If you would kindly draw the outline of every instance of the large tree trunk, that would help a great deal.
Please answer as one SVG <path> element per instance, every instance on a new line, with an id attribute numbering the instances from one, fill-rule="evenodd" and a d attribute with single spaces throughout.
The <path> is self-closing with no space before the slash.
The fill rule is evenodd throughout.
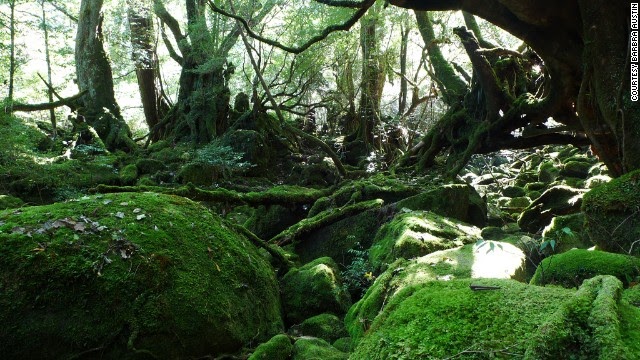
<path id="1" fill-rule="evenodd" d="M 114 95 L 113 83 L 111 67 L 103 46 L 102 26 L 103 18 L 101 11 L 103 0 L 82 0 L 80 10 L 76 40 L 75 54 L 77 81 L 80 91 L 87 91 L 86 95 L 81 99 L 81 107 L 78 111 L 79 115 L 83 116 L 88 125 L 92 126 L 109 150 L 123 149 L 132 150 L 137 146 L 131 139 L 131 133 L 128 126 L 122 117 Z"/>
<path id="2" fill-rule="evenodd" d="M 135 64 L 137 81 L 146 122 L 151 132 L 151 141 L 157 141 L 163 136 L 164 130 L 159 128 L 161 120 L 167 115 L 170 107 L 162 90 L 159 69 L 159 65 L 156 50 L 153 21 L 149 1 L 139 1 L 127 0 L 128 6 L 128 14 L 129 26 L 131 34 L 132 54 L 132 59 Z"/>

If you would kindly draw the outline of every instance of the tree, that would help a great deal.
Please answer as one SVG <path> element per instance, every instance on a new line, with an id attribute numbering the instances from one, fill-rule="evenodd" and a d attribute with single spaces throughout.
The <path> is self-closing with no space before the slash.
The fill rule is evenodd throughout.
<path id="1" fill-rule="evenodd" d="M 102 31 L 103 17 L 101 11 L 104 0 L 82 0 L 80 8 L 76 38 L 75 56 L 77 80 L 80 91 L 87 93 L 79 100 L 81 107 L 78 111 L 79 116 L 83 117 L 87 124 L 94 128 L 102 141 L 109 150 L 123 149 L 128 150 L 134 150 L 136 145 L 131 138 L 130 129 L 122 117 L 115 99 L 111 67 L 103 46 L 103 35 Z"/>
<path id="2" fill-rule="evenodd" d="M 529 92 L 511 93 L 498 82 L 495 64 L 490 61 L 492 56 L 498 56 L 497 52 L 483 51 L 472 33 L 464 29 L 456 30 L 471 58 L 489 113 L 474 127 L 476 131 L 471 134 L 467 131 L 463 132 L 466 139 L 454 136 L 445 147 L 463 155 L 453 169 L 461 169 L 460 163 L 472 153 L 514 147 L 527 147 L 550 143 L 582 143 L 587 139 L 614 176 L 640 168 L 640 124 L 637 120 L 640 116 L 638 104 L 631 101 L 628 77 L 630 67 L 627 57 L 629 30 L 626 20 L 630 11 L 629 2 L 600 0 L 586 1 L 573 0 L 557 1 L 548 0 L 532 2 L 493 0 L 479 1 L 445 0 L 428 1 L 406 0 L 389 0 L 392 5 L 423 11 L 462 10 L 479 16 L 497 25 L 525 41 L 542 59 L 541 64 L 548 75 L 543 95 L 537 97 Z M 550 129 L 545 123 L 551 117 L 563 126 Z M 428 162 L 425 156 L 433 157 L 433 152 L 423 151 L 418 155 L 423 163 Z M 500 56 L 518 61 L 518 55 L 502 52 Z M 527 136 L 513 136 L 514 130 L 522 130 Z M 432 141 L 423 141 L 423 147 L 427 148 Z M 454 124 L 459 128 L 465 120 Z"/>

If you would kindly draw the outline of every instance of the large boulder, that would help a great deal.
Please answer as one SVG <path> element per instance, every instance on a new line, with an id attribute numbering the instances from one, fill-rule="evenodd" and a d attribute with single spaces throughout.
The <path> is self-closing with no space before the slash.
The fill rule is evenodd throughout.
<path id="1" fill-rule="evenodd" d="M 579 212 L 582 201 L 582 197 L 586 191 L 580 189 L 576 189 L 562 185 L 558 185 L 547 190 L 538 198 L 529 205 L 521 214 L 518 219 L 518 225 L 522 229 L 532 233 L 536 233 L 550 223 L 554 216 L 571 214 Z"/>
<path id="2" fill-rule="evenodd" d="M 323 339 L 304 336 L 306 337 L 300 337 L 294 344 L 291 360 L 311 360 L 315 359 L 330 360 L 348 360 L 349 355 L 337 349 Z"/>
<path id="3" fill-rule="evenodd" d="M 278 334 L 265 343 L 261 344 L 256 348 L 248 359 L 249 360 L 287 360 L 290 358 L 293 348 L 291 341 L 287 335 L 283 334 Z"/>
<path id="4" fill-rule="evenodd" d="M 443 217 L 429 211 L 412 211 L 399 213 L 394 219 L 380 228 L 369 251 L 371 264 L 375 272 L 400 258 L 409 259 L 426 255 L 438 251 L 457 247 L 470 243 L 474 243 L 479 240 L 480 230 L 475 227 L 456 220 Z"/>
<path id="5" fill-rule="evenodd" d="M 466 245 L 461 247 L 439 251 L 411 260 L 399 259 L 389 266 L 386 271 L 378 276 L 372 286 L 368 289 L 363 298 L 351 307 L 345 318 L 345 323 L 351 337 L 357 343 L 369 327 L 378 314 L 382 312 L 391 301 L 406 288 L 438 280 L 447 281 L 455 279 L 503 278 L 522 277 L 525 258 L 524 253 L 512 244 L 488 241 L 482 243 Z"/>
<path id="6" fill-rule="evenodd" d="M 635 255 L 640 255 L 640 244 L 636 241 L 640 240 L 640 217 L 638 213 L 640 206 L 640 169 L 617 178 L 610 182 L 596 187 L 585 194 L 582 209 L 586 218 L 586 229 L 592 241 L 602 250 L 625 253 Z"/>
<path id="7" fill-rule="evenodd" d="M 512 280 L 489 279 L 483 280 L 458 279 L 449 281 L 429 281 L 406 288 L 389 300 L 383 311 L 364 324 L 366 331 L 349 359 L 432 359 L 457 358 L 466 353 L 462 358 L 475 359 L 500 358 L 523 358 L 527 360 L 576 359 L 633 359 L 637 357 L 636 346 L 640 333 L 636 330 L 640 324 L 640 310 L 620 300 L 621 284 L 616 278 L 604 276 L 587 280 L 578 291 L 554 287 L 541 287 L 528 285 Z"/>
<path id="8" fill-rule="evenodd" d="M 337 264 L 330 257 L 323 257 L 306 264 L 299 268 L 292 269 L 281 279 L 282 293 L 282 303 L 288 325 L 298 324 L 310 317 L 324 313 L 330 313 L 336 315 L 342 315 L 348 310 L 351 304 L 350 296 L 343 287 Z"/>
<path id="9" fill-rule="evenodd" d="M 544 285 L 549 284 L 558 285 L 569 288 L 574 287 L 579 287 L 585 279 L 588 279 L 597 275 L 609 275 L 617 277 L 626 287 L 632 282 L 637 282 L 640 274 L 640 259 L 631 256 L 600 251 L 592 251 L 581 249 L 574 249 L 572 250 L 546 258 L 540 263 L 531 281 L 531 284 L 538 285 Z"/>
<path id="10" fill-rule="evenodd" d="M 0 212 L 0 353 L 7 359 L 53 359 L 82 357 L 99 357 L 107 359 L 148 358 L 193 358 L 235 352 L 254 339 L 266 339 L 283 330 L 278 288 L 273 269 L 250 242 L 230 230 L 221 219 L 193 201 L 180 197 L 147 193 L 129 193 L 92 196 L 70 202 Z"/>

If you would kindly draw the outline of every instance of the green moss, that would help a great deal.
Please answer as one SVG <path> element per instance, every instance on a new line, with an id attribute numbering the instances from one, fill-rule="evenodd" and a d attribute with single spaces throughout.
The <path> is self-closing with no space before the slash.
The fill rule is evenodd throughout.
<path id="1" fill-rule="evenodd" d="M 127 358 L 143 352 L 170 358 L 196 357 L 238 351 L 248 340 L 266 338 L 282 330 L 278 289 L 273 270 L 250 243 L 234 233 L 218 218 L 196 203 L 180 197 L 145 193 L 95 195 L 70 202 L 0 212 L 0 323 L 0 353 L 10 358 L 68 358 L 91 349 L 99 349 L 102 358 Z"/>
<path id="2" fill-rule="evenodd" d="M 571 160 L 564 164 L 560 173 L 561 175 L 571 177 L 582 179 L 586 179 L 588 176 L 590 168 L 593 165 L 590 163 L 585 161 L 581 161 Z"/>
<path id="3" fill-rule="evenodd" d="M 299 209 L 284 206 L 275 204 L 266 206 L 262 205 L 257 207 L 250 218 L 244 223 L 244 226 L 259 237 L 263 239 L 269 239 L 301 220 L 304 216 L 303 212 Z"/>
<path id="4" fill-rule="evenodd" d="M 382 226 L 378 232 L 370 249 L 370 262 L 375 270 L 378 271 L 399 258 L 409 259 L 429 254 L 436 251 L 453 248 L 469 243 L 475 243 L 479 239 L 479 229 L 455 220 L 448 219 L 427 211 L 413 211 L 396 215 L 392 221 Z"/>
<path id="5" fill-rule="evenodd" d="M 310 210 L 309 209 L 308 217 L 313 217 L 317 215 L 321 212 L 327 210 L 331 207 L 332 201 L 332 199 L 328 197 L 322 197 L 317 200 L 314 203 Z"/>
<path id="6" fill-rule="evenodd" d="M 640 260 L 634 257 L 620 254 L 609 253 L 601 251 L 592 251 L 581 249 L 574 249 L 561 254 L 554 255 L 543 260 L 536 271 L 533 278 L 531 279 L 531 283 L 536 285 L 555 284 L 570 288 L 580 286 L 584 280 L 599 275 L 611 275 L 616 277 L 626 285 L 635 280 L 640 273 Z"/>
<path id="7" fill-rule="evenodd" d="M 514 276 L 520 276 L 525 258 L 521 250 L 510 244 L 490 241 L 483 244 L 467 245 L 462 247 L 440 251 L 412 260 L 399 259 L 389 266 L 387 270 L 378 276 L 374 283 L 367 291 L 363 298 L 351 307 L 345 318 L 347 329 L 354 342 L 357 343 L 379 313 L 383 311 L 387 305 L 391 301 L 406 288 L 438 280 L 443 280 L 477 278 L 508 278 Z"/>
<path id="8" fill-rule="evenodd" d="M 351 337 L 344 337 L 336 340 L 332 345 L 335 348 L 343 352 L 348 353 L 352 351 L 351 341 Z"/>
<path id="9" fill-rule="evenodd" d="M 544 228 L 542 235 L 546 240 L 556 240 L 555 253 L 562 253 L 574 248 L 580 248 L 585 249 L 590 247 L 593 245 L 588 238 L 584 228 L 585 217 L 583 213 L 576 213 L 578 214 L 573 214 L 554 217 L 549 225 Z"/>
<path id="10" fill-rule="evenodd" d="M 521 197 L 525 196 L 526 192 L 524 188 L 519 186 L 508 186 L 501 190 L 503 191 L 502 192 L 503 196 L 514 198 Z"/>
<path id="11" fill-rule="evenodd" d="M 636 255 L 640 254 L 640 246 L 634 246 L 633 243 L 640 238 L 640 217 L 636 215 L 640 205 L 640 170 L 636 170 L 590 190 L 584 197 L 582 209 L 586 217 L 586 229 L 592 241 L 601 249 L 613 252 L 629 253 Z"/>
<path id="12" fill-rule="evenodd" d="M 398 179 L 388 175 L 378 174 L 365 179 L 349 181 L 342 185 L 331 197 L 335 206 L 340 207 L 346 204 L 368 200 L 381 199 L 387 203 L 392 203 L 419 193 L 421 189 L 414 185 L 410 185 Z"/>
<path id="13" fill-rule="evenodd" d="M 347 360 L 349 355 L 335 348 L 324 340 L 310 337 L 302 337 L 295 342 L 293 351 L 292 360 L 310 360 L 314 359 L 331 360 Z"/>
<path id="14" fill-rule="evenodd" d="M 177 174 L 177 179 L 183 184 L 191 183 L 200 186 L 209 186 L 221 176 L 221 171 L 214 165 L 193 162 L 185 165 L 181 168 Z"/>
<path id="15" fill-rule="evenodd" d="M 258 346 L 248 359 L 251 360 L 287 360 L 290 358 L 293 348 L 291 341 L 287 335 L 279 334 L 270 339 L 269 341 Z"/>
<path id="16" fill-rule="evenodd" d="M 120 182 L 124 185 L 131 185 L 135 183 L 137 178 L 138 178 L 138 169 L 136 165 L 134 164 L 129 164 L 121 169 L 119 174 L 120 178 Z"/>
<path id="17" fill-rule="evenodd" d="M 165 169 L 166 169 L 166 165 L 159 160 L 148 158 L 146 159 L 139 159 L 135 164 L 140 174 L 154 174 Z"/>
<path id="18" fill-rule="evenodd" d="M 337 265 L 331 258 L 324 257 L 306 264 L 300 268 L 290 270 L 281 280 L 282 296 L 282 304 L 287 322 L 291 324 L 297 324 L 312 316 L 324 313 L 331 313 L 337 315 L 342 315 L 347 311 L 351 303 L 348 293 L 343 289 Z"/>
<path id="19" fill-rule="evenodd" d="M 546 161 L 541 163 L 538 169 L 538 181 L 545 183 L 550 183 L 554 181 L 560 174 L 560 170 L 553 161 Z"/>
<path id="20" fill-rule="evenodd" d="M 0 208 L 1 210 L 21 207 L 24 203 L 22 200 L 16 197 L 8 195 L 0 195 Z"/>
<path id="21" fill-rule="evenodd" d="M 323 339 L 328 342 L 333 342 L 340 338 L 347 336 L 346 328 L 342 320 L 333 314 L 320 314 L 307 319 L 297 326 L 294 327 L 294 331 L 298 334 L 306 336 L 310 336 Z"/>

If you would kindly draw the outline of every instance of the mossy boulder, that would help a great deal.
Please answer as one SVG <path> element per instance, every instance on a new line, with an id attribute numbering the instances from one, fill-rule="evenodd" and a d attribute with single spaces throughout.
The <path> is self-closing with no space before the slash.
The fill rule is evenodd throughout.
<path id="1" fill-rule="evenodd" d="M 526 192 L 524 188 L 519 186 L 508 186 L 501 190 L 503 196 L 513 198 L 526 196 Z"/>
<path id="2" fill-rule="evenodd" d="M 346 353 L 350 353 L 353 349 L 351 343 L 352 342 L 350 337 L 344 337 L 336 340 L 332 345 L 332 346 L 341 351 Z"/>
<path id="3" fill-rule="evenodd" d="M 581 179 L 585 179 L 588 177 L 590 168 L 591 168 L 592 164 L 586 161 L 572 160 L 565 163 L 561 169 L 560 174 L 564 176 L 577 178 Z"/>
<path id="4" fill-rule="evenodd" d="M 281 279 L 282 303 L 287 324 L 297 324 L 313 316 L 325 313 L 330 313 L 336 315 L 342 315 L 348 310 L 351 304 L 350 296 L 343 288 L 337 264 L 330 257 L 323 257 L 306 264 L 299 268 L 292 269 Z"/>
<path id="5" fill-rule="evenodd" d="M 250 242 L 230 230 L 221 219 L 193 201 L 180 197 L 150 193 L 128 193 L 84 197 L 76 201 L 0 212 L 0 324 L 0 352 L 5 357 L 15 359 L 50 358 L 72 358 L 76 356 L 99 356 L 106 359 L 122 359 L 142 357 L 183 358 L 208 356 L 236 351 L 253 339 L 266 339 L 282 330 L 278 286 L 273 269 Z"/>
<path id="6" fill-rule="evenodd" d="M 600 185 L 606 184 L 612 180 L 611 176 L 605 175 L 595 175 L 588 178 L 585 184 L 585 188 L 592 189 Z"/>
<path id="7" fill-rule="evenodd" d="M 602 250 L 613 252 L 629 253 L 633 255 L 640 255 L 640 245 L 633 243 L 640 239 L 640 217 L 637 212 L 640 207 L 640 170 L 636 170 L 613 180 L 610 182 L 596 187 L 585 194 L 582 209 L 586 217 L 586 229 L 592 241 Z"/>
<path id="8" fill-rule="evenodd" d="M 310 337 L 300 337 L 294 344 L 291 360 L 311 360 L 315 359 L 330 360 L 348 360 L 349 355 L 335 348 L 329 343 L 322 339 Z"/>
<path id="9" fill-rule="evenodd" d="M 575 214 L 557 216 L 553 218 L 550 224 L 545 227 L 542 233 L 543 238 L 550 240 L 555 240 L 555 253 L 561 253 L 569 250 L 573 248 L 580 248 L 585 249 L 593 246 L 584 230 L 585 217 L 583 213 L 577 213 Z"/>
<path id="10" fill-rule="evenodd" d="M 290 206 L 275 205 L 262 205 L 258 206 L 251 216 L 244 224 L 245 227 L 262 239 L 269 239 L 278 234 L 299 221 L 304 217 L 304 212 L 302 208 L 296 205 Z"/>
<path id="11" fill-rule="evenodd" d="M 378 272 L 399 258 L 410 259 L 426 255 L 438 251 L 457 247 L 470 243 L 474 243 L 479 239 L 480 229 L 453 219 L 443 217 L 429 211 L 411 211 L 398 214 L 391 221 L 380 228 L 369 251 L 369 259 L 374 271 Z"/>
<path id="12" fill-rule="evenodd" d="M 452 249 L 438 251 L 422 257 L 410 260 L 399 259 L 389 266 L 386 271 L 378 276 L 372 286 L 368 289 L 363 298 L 351 307 L 345 318 L 345 322 L 348 332 L 356 344 L 361 338 L 379 313 L 383 311 L 389 302 L 406 288 L 426 283 L 440 280 L 445 281 L 456 279 L 483 278 L 522 278 L 525 258 L 524 253 L 513 245 L 500 242 L 488 241 L 480 244 L 472 244 Z"/>
<path id="13" fill-rule="evenodd" d="M 138 177 L 138 169 L 136 165 L 134 164 L 129 164 L 122 168 L 119 173 L 120 181 L 122 185 L 134 185 Z"/>
<path id="14" fill-rule="evenodd" d="M 0 210 L 15 208 L 16 208 L 20 207 L 24 205 L 24 202 L 20 199 L 16 197 L 9 195 L 0 195 Z"/>
<path id="15" fill-rule="evenodd" d="M 283 334 L 277 334 L 268 341 L 258 346 L 247 360 L 287 360 L 290 358 L 293 348 L 291 341 L 287 335 Z"/>
<path id="16" fill-rule="evenodd" d="M 442 216 L 449 217 L 481 227 L 485 225 L 487 221 L 487 205 L 474 188 L 466 184 L 451 184 L 438 187 L 400 201 L 395 205 L 399 209 L 406 208 L 410 210 L 424 210 L 433 212 Z"/>
<path id="17" fill-rule="evenodd" d="M 481 230 L 480 237 L 485 240 L 500 240 L 508 236 L 508 235 L 501 227 L 493 226 L 487 226 Z"/>
<path id="18" fill-rule="evenodd" d="M 521 197 L 516 197 L 512 198 L 507 202 L 506 207 L 510 209 L 517 210 L 521 210 L 525 208 L 531 204 L 531 200 L 529 197 L 523 196 Z"/>
<path id="19" fill-rule="evenodd" d="M 518 219 L 518 224 L 522 229 L 532 233 L 536 233 L 550 223 L 554 216 L 571 214 L 579 212 L 585 190 L 572 188 L 567 186 L 559 185 L 547 190 L 538 198 L 529 205 L 520 215 Z"/>
<path id="20" fill-rule="evenodd" d="M 586 279 L 599 275 L 609 275 L 617 277 L 625 286 L 637 281 L 640 274 L 640 259 L 635 257 L 621 254 L 610 253 L 596 250 L 592 251 L 583 249 L 575 249 L 546 258 L 539 264 L 530 284 L 539 285 L 554 284 L 569 288 L 573 287 L 577 288 Z"/>
<path id="21" fill-rule="evenodd" d="M 554 287 L 540 287 L 527 285 L 511 280 L 490 279 L 482 280 L 457 279 L 445 282 L 439 281 L 428 282 L 406 288 L 393 298 L 381 313 L 369 324 L 365 335 L 358 343 L 349 359 L 408 359 L 453 358 L 465 353 L 464 359 L 511 358 L 515 356 L 529 360 L 574 359 L 635 359 L 636 342 L 640 335 L 640 310 L 620 301 L 621 284 L 614 277 L 600 277 L 589 281 L 578 291 Z M 470 285 L 495 286 L 496 290 L 472 291 Z"/>
<path id="22" fill-rule="evenodd" d="M 198 162 L 191 162 L 182 166 L 177 174 L 177 179 L 180 183 L 185 184 L 191 183 L 198 186 L 211 186 L 217 179 L 222 177 L 222 170 L 218 167 L 214 165 Z"/>
<path id="23" fill-rule="evenodd" d="M 538 169 L 538 181 L 545 183 L 550 183 L 556 180 L 560 174 L 560 170 L 559 166 L 555 164 L 556 163 L 552 160 L 541 163 Z"/>
<path id="24" fill-rule="evenodd" d="M 148 158 L 143 159 L 139 159 L 135 164 L 140 174 L 154 174 L 158 172 L 166 169 L 166 165 L 161 161 L 156 159 Z"/>
<path id="25" fill-rule="evenodd" d="M 294 326 L 288 331 L 298 336 L 302 335 L 320 338 L 331 343 L 340 338 L 347 337 L 348 335 L 343 321 L 334 314 L 320 314 L 304 320 L 301 324 Z"/>

